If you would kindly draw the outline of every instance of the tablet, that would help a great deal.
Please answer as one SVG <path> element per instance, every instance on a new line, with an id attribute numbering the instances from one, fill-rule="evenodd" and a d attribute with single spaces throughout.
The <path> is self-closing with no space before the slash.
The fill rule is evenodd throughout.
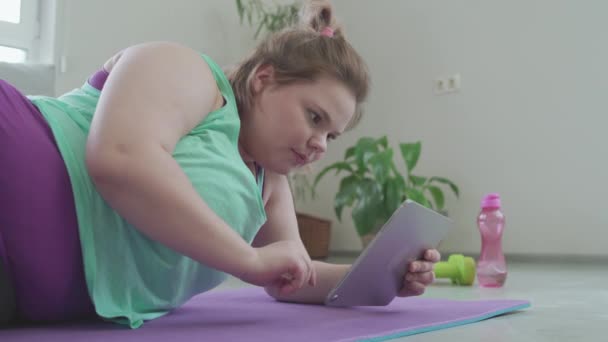
<path id="1" fill-rule="evenodd" d="M 408 199 L 398 208 L 356 260 L 349 271 L 337 285 L 330 291 L 325 300 L 325 305 L 338 307 L 353 306 L 381 306 L 388 305 L 397 295 L 402 286 L 408 264 L 412 261 L 422 259 L 425 250 L 435 248 L 445 236 L 453 224 L 452 220 L 447 217 Z"/>

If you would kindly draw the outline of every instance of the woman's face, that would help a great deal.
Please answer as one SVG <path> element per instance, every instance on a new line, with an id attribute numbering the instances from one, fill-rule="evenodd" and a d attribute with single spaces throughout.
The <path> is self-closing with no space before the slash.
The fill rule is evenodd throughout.
<path id="1" fill-rule="evenodd" d="M 327 149 L 328 143 L 342 133 L 355 113 L 356 101 L 351 91 L 339 81 L 329 77 L 322 77 L 313 82 L 298 82 L 287 85 L 277 86 L 274 82 L 272 66 L 258 68 L 252 83 L 254 94 L 251 110 L 243 115 L 240 142 L 241 148 L 245 153 L 244 160 L 251 158 L 266 169 L 285 175 L 294 169 L 322 158 Z"/>

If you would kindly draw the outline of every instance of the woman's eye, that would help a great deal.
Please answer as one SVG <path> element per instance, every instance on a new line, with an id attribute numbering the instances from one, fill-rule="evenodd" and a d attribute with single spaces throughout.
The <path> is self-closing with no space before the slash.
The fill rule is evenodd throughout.
<path id="1" fill-rule="evenodd" d="M 335 140 L 337 137 L 333 134 L 329 134 L 327 137 L 327 139 L 328 141 Z"/>
<path id="2" fill-rule="evenodd" d="M 322 119 L 320 115 L 313 111 L 309 111 L 310 117 L 312 121 L 314 124 L 318 124 L 320 123 Z"/>

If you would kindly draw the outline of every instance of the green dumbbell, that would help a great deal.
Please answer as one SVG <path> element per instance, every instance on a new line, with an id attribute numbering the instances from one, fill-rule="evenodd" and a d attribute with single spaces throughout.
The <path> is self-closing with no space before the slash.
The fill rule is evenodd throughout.
<path id="1" fill-rule="evenodd" d="M 472 285 L 474 282 L 476 274 L 476 265 L 474 259 L 470 257 L 466 257 L 461 254 L 450 255 L 447 262 L 439 262 L 434 265 L 435 278 L 449 278 L 453 284 L 462 285 Z"/>

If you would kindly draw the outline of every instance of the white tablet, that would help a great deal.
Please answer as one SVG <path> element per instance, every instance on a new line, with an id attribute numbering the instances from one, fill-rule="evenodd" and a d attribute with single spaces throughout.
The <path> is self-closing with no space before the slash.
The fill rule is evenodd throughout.
<path id="1" fill-rule="evenodd" d="M 397 209 L 371 242 L 355 261 L 349 271 L 343 278 L 329 293 L 324 303 L 329 306 L 381 306 L 388 305 L 397 295 L 402 286 L 408 264 L 412 261 L 422 259 L 425 250 L 435 248 L 445 236 L 453 224 L 452 220 L 447 217 L 408 199 Z"/>

